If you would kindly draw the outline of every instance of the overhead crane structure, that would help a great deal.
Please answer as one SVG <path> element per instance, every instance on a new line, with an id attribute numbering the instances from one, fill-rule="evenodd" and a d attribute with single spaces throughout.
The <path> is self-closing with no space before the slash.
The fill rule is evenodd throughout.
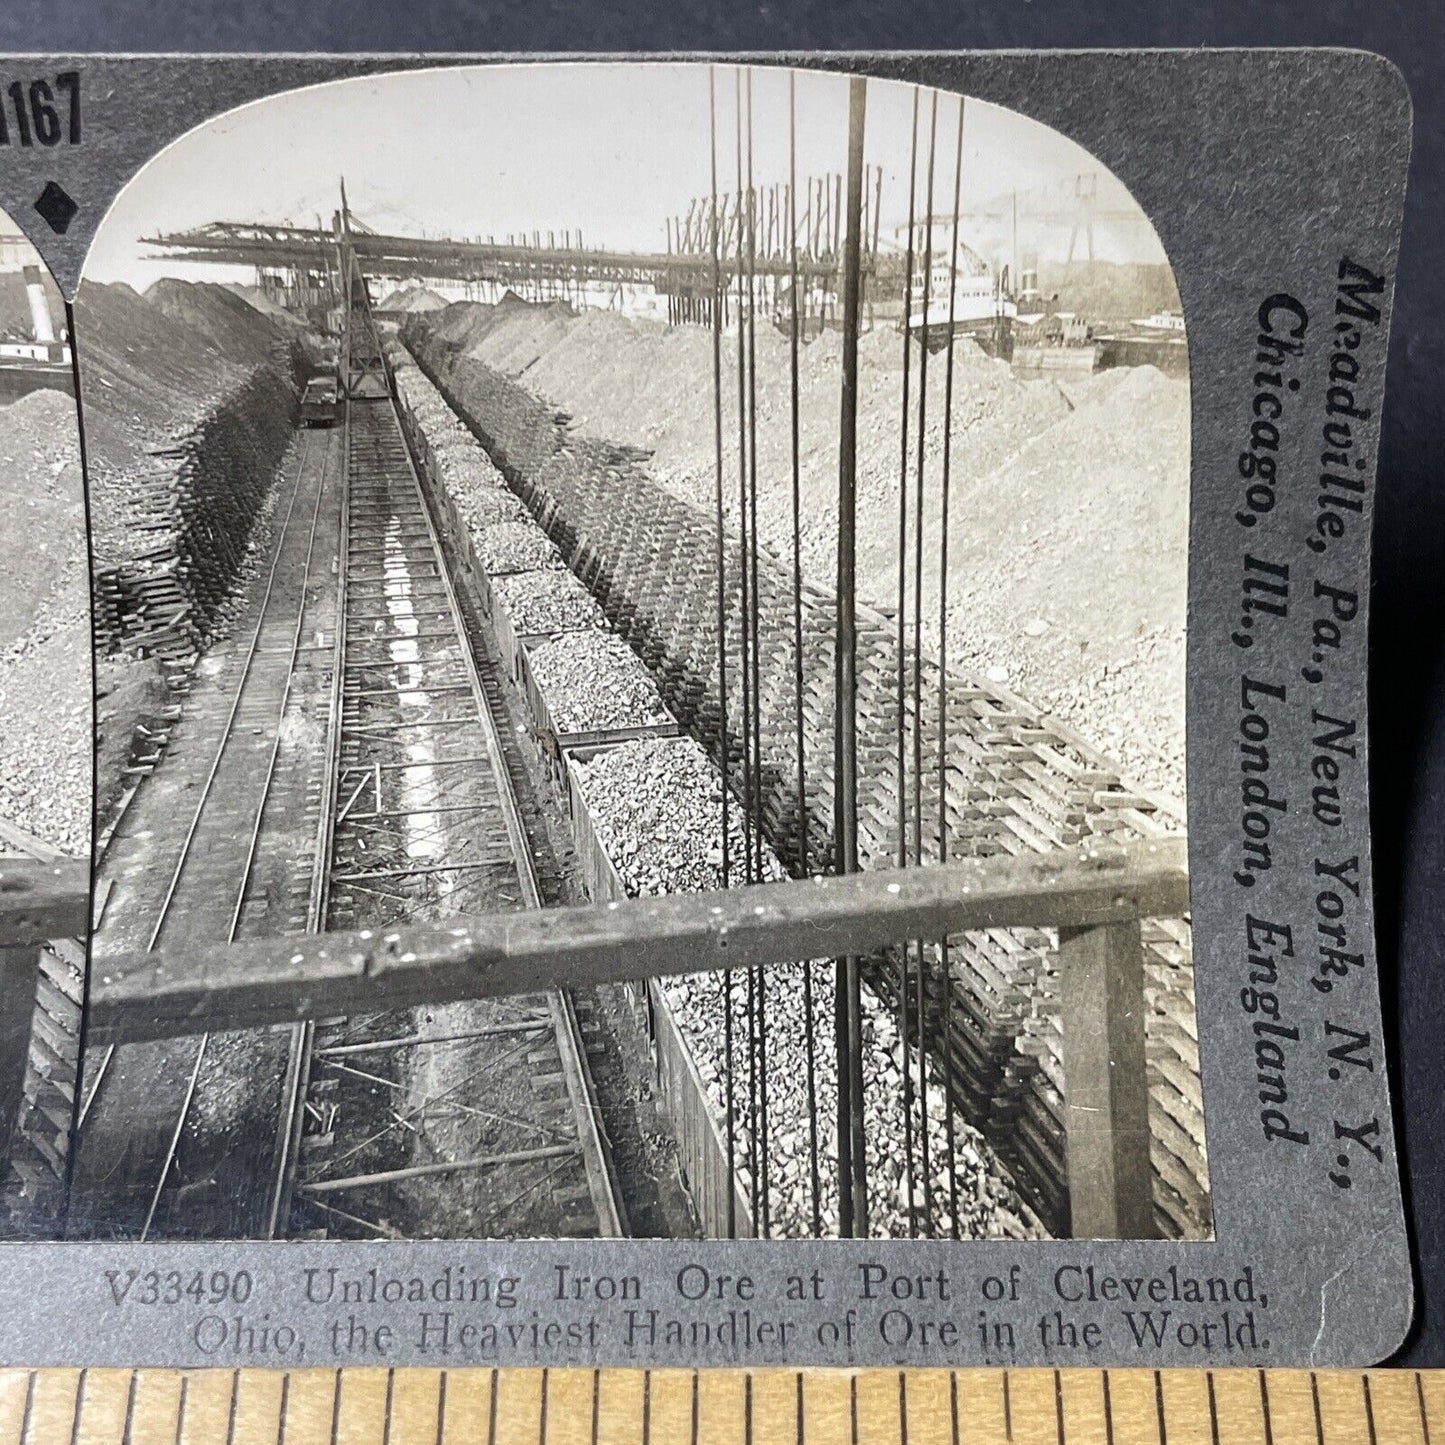
<path id="1" fill-rule="evenodd" d="M 548 244 L 549 232 L 522 243 L 413 237 L 353 229 L 349 238 L 367 275 L 469 282 L 499 282 L 544 279 L 667 285 L 692 282 L 712 287 L 711 262 L 706 253 L 637 252 L 582 245 L 580 232 L 563 232 L 561 244 Z M 321 272 L 333 267 L 340 237 L 337 231 L 262 223 L 216 221 L 193 229 L 140 238 L 144 244 L 163 248 L 154 259 L 275 267 L 286 266 Z M 806 278 L 834 280 L 839 274 L 841 258 L 825 255 L 808 260 L 799 257 L 799 270 Z M 788 257 L 757 257 L 757 272 L 786 278 L 790 273 Z M 727 263 L 735 269 L 738 261 L 734 256 Z"/>
<path id="2" fill-rule="evenodd" d="M 839 217 L 824 223 L 800 214 L 797 251 L 782 244 L 781 219 L 767 192 L 756 191 L 743 198 L 723 197 L 717 220 L 717 258 L 714 264 L 710 221 L 695 204 L 687 225 L 667 219 L 667 250 L 639 251 L 587 245 L 581 230 L 540 231 L 498 239 L 419 237 L 378 232 L 360 223 L 344 202 L 329 227 L 219 220 L 192 229 L 141 237 L 142 243 L 157 248 L 150 260 L 256 267 L 258 271 L 289 271 L 331 307 L 339 294 L 347 253 L 366 277 L 402 282 L 492 285 L 528 294 L 578 295 L 586 288 L 642 287 L 674 301 L 674 318 L 707 321 L 716 286 L 725 300 L 745 275 L 761 294 L 775 297 L 796 283 L 806 293 L 837 297 L 843 284 L 844 246 Z M 876 220 L 881 173 L 871 193 L 871 217 L 863 215 L 859 258 L 860 286 L 867 298 L 902 294 L 906 277 L 904 255 L 879 250 Z M 749 246 L 745 232 L 751 228 L 756 242 Z"/>

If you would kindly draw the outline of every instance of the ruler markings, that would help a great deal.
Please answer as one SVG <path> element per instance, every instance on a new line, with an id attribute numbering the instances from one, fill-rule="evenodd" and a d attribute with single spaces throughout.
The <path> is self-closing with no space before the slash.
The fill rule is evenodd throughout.
<path id="1" fill-rule="evenodd" d="M 971 1445 L 980 1440 L 999 1440 L 1008 1438 L 1001 1376 L 995 1371 L 965 1369 L 954 1374 L 961 1443 Z"/>
<path id="2" fill-rule="evenodd" d="M 449 1370 L 446 1375 L 445 1399 L 439 1434 L 439 1445 L 473 1445 L 494 1438 L 493 1411 L 495 1396 L 494 1372 L 486 1369 L 472 1370 Z"/>
<path id="3" fill-rule="evenodd" d="M 1261 1381 L 1261 1397 L 1269 1408 L 1271 1439 L 1278 1445 L 1320 1445 L 1316 1409 L 1317 1379 L 1306 1373 L 1272 1370 L 1265 1373 Z"/>
<path id="4" fill-rule="evenodd" d="M 28 1440 L 30 1436 L 30 1423 L 33 1416 L 33 1410 L 36 1386 L 36 1378 L 33 1374 L 29 1377 L 22 1415 L 21 1432 L 23 1440 Z"/>
<path id="5" fill-rule="evenodd" d="M 87 1397 L 97 1387 L 118 1390 L 127 1375 L 125 1417 L 123 1431 L 118 1438 L 128 1445 L 174 1445 L 181 1436 L 181 1401 L 186 1379 L 181 1371 L 170 1369 L 143 1370 L 134 1372 L 118 1369 L 104 1373 L 117 1377 L 113 1385 L 100 1380 L 101 1372 L 92 1371 L 87 1387 Z"/>
<path id="6" fill-rule="evenodd" d="M 280 1432 L 284 1375 L 276 1372 L 253 1370 L 240 1371 L 235 1393 L 235 1407 L 230 1438 L 238 1445 L 249 1445 L 253 1442 L 274 1441 Z"/>
<path id="7" fill-rule="evenodd" d="M 852 1426 L 858 1445 L 896 1445 L 905 1438 L 904 1399 L 898 1371 L 864 1371 L 851 1379 L 850 1409 L 854 1417 Z"/>
<path id="8" fill-rule="evenodd" d="M 636 1445 L 645 1435 L 647 1378 L 643 1369 L 602 1370 L 598 1372 L 597 1409 L 598 1420 L 597 1445 Z"/>
<path id="9" fill-rule="evenodd" d="M 697 1445 L 747 1445 L 748 1373 L 742 1369 L 723 1372 L 678 1372 L 688 1382 L 692 1437 Z M 655 1419 L 653 1435 L 658 1445 L 683 1438 L 662 1434 Z"/>
<path id="10" fill-rule="evenodd" d="M 292 1376 L 289 1371 L 282 1375 L 281 1382 L 281 1395 L 276 1440 L 276 1445 L 287 1445 L 288 1426 L 288 1413 Z"/>
<path id="11" fill-rule="evenodd" d="M 316 1368 L 290 1371 L 287 1376 L 282 1442 L 286 1445 L 331 1445 L 335 1434 L 338 1373 L 333 1369 Z"/>
<path id="12" fill-rule="evenodd" d="M 1426 1423 L 1419 1410 L 1416 1376 L 1414 1372 L 1398 1371 L 1394 1372 L 1372 1372 L 1368 1378 L 1377 1437 L 1381 1445 L 1429 1445 Z"/>
<path id="13" fill-rule="evenodd" d="M 1323 1417 L 1329 1425 L 1327 1439 L 1330 1445 L 1370 1445 L 1369 1429 L 1361 1388 L 1362 1376 L 1349 1372 L 1319 1372 L 1317 1376 Z"/>
<path id="14" fill-rule="evenodd" d="M 520 1371 L 498 1371 L 496 1382 L 497 1445 L 509 1445 L 512 1440 L 535 1442 L 542 1440 L 543 1414 L 543 1371 L 536 1370 Z"/>
<path id="15" fill-rule="evenodd" d="M 26 1415 L 24 1439 L 25 1445 L 57 1445 L 71 1438 L 77 1413 L 80 1376 L 79 1369 L 58 1369 L 37 1372 Z"/>
<path id="16" fill-rule="evenodd" d="M 780 1369 L 764 1369 L 752 1373 L 750 1386 L 751 1440 L 757 1445 L 786 1445 L 788 1441 L 801 1445 L 799 1402 L 800 1372 Z"/>
<path id="17" fill-rule="evenodd" d="M 545 1445 L 589 1445 L 593 1438 L 593 1421 L 596 1372 L 588 1368 L 550 1369 L 544 1376 L 543 1419 Z"/>
<path id="18" fill-rule="evenodd" d="M 1058 1445 L 1059 1380 L 1055 1371 L 1010 1370 L 1008 1374 L 1009 1384 L 1008 1438 L 1020 1445 Z"/>
<path id="19" fill-rule="evenodd" d="M 335 1434 L 338 1445 L 384 1445 L 384 1418 L 388 1370 L 376 1367 L 362 1367 L 343 1371 L 336 1422 Z"/>
<path id="20" fill-rule="evenodd" d="M 1445 1372 L 1257 1370 L 949 1370 L 643 1369 L 452 1370 L 367 1368 L 278 1371 L 80 1369 L 0 1370 L 0 1445 L 267 1445 L 582 1445 L 679 1445 L 690 1439 L 705 1445 L 1009 1445 L 1429 1445 L 1445 1438 Z"/>
<path id="21" fill-rule="evenodd" d="M 1106 1412 L 1104 1424 L 1105 1438 L 1113 1445 L 1133 1445 L 1137 1442 L 1145 1442 L 1149 1445 L 1164 1445 L 1161 1410 L 1161 1388 L 1158 1373 L 1150 1371 L 1111 1371 L 1104 1374 L 1105 1404 Z"/>
<path id="22" fill-rule="evenodd" d="M 907 1371 L 908 1428 L 910 1445 L 958 1445 L 958 1428 L 956 1378 L 952 1372 L 942 1369 Z"/>
<path id="23" fill-rule="evenodd" d="M 1166 1434 L 1170 1445 L 1211 1445 L 1214 1438 L 1212 1415 L 1212 1394 L 1208 1378 L 1202 1372 L 1179 1369 L 1165 1369 L 1158 1372 L 1159 1394 L 1162 1400 Z"/>
<path id="24" fill-rule="evenodd" d="M 183 1432 L 188 1400 L 191 1379 L 189 1375 L 181 1374 L 177 1400 L 176 1429 L 174 1439 L 174 1445 L 183 1445 Z"/>
<path id="25" fill-rule="evenodd" d="M 389 1445 L 437 1445 L 443 1377 L 441 1371 L 425 1370 L 418 1371 L 400 1370 L 392 1374 L 389 1381 L 390 1397 L 389 1417 L 390 1421 Z"/>
<path id="26" fill-rule="evenodd" d="M 209 1370 L 184 1373 L 176 1440 L 182 1445 L 212 1445 L 231 1438 L 230 1425 L 234 1392 L 233 1382 L 229 1372 L 218 1370 Z"/>
<path id="27" fill-rule="evenodd" d="M 1228 1433 L 1219 1432 L 1217 1438 L 1225 1445 L 1266 1445 L 1266 1434 L 1259 1374 L 1255 1370 L 1210 1370 L 1209 1378 L 1212 1383 L 1215 1406 L 1211 1421 L 1221 1426 L 1228 1420 Z"/>
<path id="28" fill-rule="evenodd" d="M 76 1393 L 76 1400 L 72 1419 L 70 1437 L 71 1445 L 74 1445 L 80 1428 L 80 1416 L 83 1405 L 88 1371 L 82 1367 Z"/>

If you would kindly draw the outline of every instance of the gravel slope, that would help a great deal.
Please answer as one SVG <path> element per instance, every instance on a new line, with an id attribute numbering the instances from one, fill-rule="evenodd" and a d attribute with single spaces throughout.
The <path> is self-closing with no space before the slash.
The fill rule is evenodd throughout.
<path id="1" fill-rule="evenodd" d="M 91 667 L 85 519 L 74 400 L 60 393 L 40 390 L 0 409 L 0 500 L 6 520 L 0 531 L 0 816 L 68 853 L 80 855 L 89 850 L 91 799 Z"/>

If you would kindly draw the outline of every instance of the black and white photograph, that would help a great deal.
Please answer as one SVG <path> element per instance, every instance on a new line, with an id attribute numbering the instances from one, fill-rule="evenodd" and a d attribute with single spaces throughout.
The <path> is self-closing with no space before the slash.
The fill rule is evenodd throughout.
<path id="1" fill-rule="evenodd" d="M 0 530 L 0 892 L 25 898 L 37 884 L 58 884 L 83 894 L 91 841 L 92 680 L 86 521 L 73 362 L 63 299 L 41 258 L 11 217 L 0 215 L 0 500 L 5 514 Z M 8 1144 L 0 1195 L 0 1236 L 53 1238 L 61 1226 L 79 1059 L 85 972 L 84 941 L 68 936 L 8 942 L 0 951 L 0 1039 L 0 1115 Z M 83 935 L 84 899 L 73 898 L 74 932 Z"/>
<path id="2" fill-rule="evenodd" d="M 120 193 L 90 244 L 69 335 L 49 277 L 0 237 L 0 387 L 0 454 L 8 459 L 0 702 L 4 848 L 88 851 L 91 721 L 84 526 L 69 345 L 84 422 L 94 683 L 93 1028 L 54 1022 L 57 962 L 44 962 L 30 1052 L 59 1043 L 17 1124 L 6 1197 L 14 1236 L 80 1239 L 1209 1239 L 1212 1235 L 1185 858 L 1185 680 L 1190 454 L 1189 348 L 1174 271 L 1150 219 L 1110 169 L 1061 132 L 990 101 L 907 83 L 759 64 L 464 65 L 333 81 L 251 102 L 161 149 Z M 276 992 L 217 965 L 161 1023 L 135 978 L 254 944 Z M 854 883 L 916 910 L 886 945 L 828 921 Z M 449 928 L 510 961 L 509 985 L 458 986 L 437 944 Z M 570 966 L 615 916 L 614 951 L 636 930 L 639 976 L 596 983 Z M 697 952 L 788 915 L 768 962 L 704 966 Z M 375 945 L 388 969 L 325 982 L 327 934 Z"/>

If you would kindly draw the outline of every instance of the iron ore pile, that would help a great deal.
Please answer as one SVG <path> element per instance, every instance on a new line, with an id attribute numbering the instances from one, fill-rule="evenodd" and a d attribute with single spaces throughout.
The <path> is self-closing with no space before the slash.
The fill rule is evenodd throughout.
<path id="1" fill-rule="evenodd" d="M 475 555 L 489 577 L 491 591 L 510 618 L 515 635 L 532 636 L 605 627 L 605 619 L 595 599 L 569 571 L 555 545 L 537 525 L 475 437 L 458 418 L 437 389 L 403 350 L 393 352 L 393 367 L 400 398 L 433 461 L 441 485 L 469 531 Z"/>
<path id="2" fill-rule="evenodd" d="M 709 974 L 668 978 L 661 987 L 703 1080 L 720 1134 L 725 1132 L 730 1094 L 734 1109 L 741 1194 L 751 1198 L 749 1117 L 762 1117 L 746 1103 L 766 1095 L 769 1222 L 772 1235 L 803 1238 L 814 1234 L 812 1166 L 815 1150 L 821 1180 L 820 1209 L 823 1234 L 838 1234 L 833 966 L 816 961 L 762 971 L 754 980 Z M 714 889 L 723 886 L 722 778 L 696 742 L 681 738 L 627 742 L 574 765 L 582 797 L 598 838 L 628 895 L 639 896 Z M 910 1208 L 922 1219 L 925 1189 L 917 1157 L 910 1173 L 904 1147 L 903 1070 L 918 1079 L 917 1051 L 900 1048 L 897 1025 L 888 1009 L 866 988 L 863 995 L 865 1110 L 871 1235 L 907 1237 Z M 1042 1233 L 983 1137 L 956 1114 L 954 1160 L 960 1238 L 1029 1238 Z M 933 1209 L 922 1232 L 951 1237 L 948 1129 L 943 1090 L 930 1082 L 928 1112 Z M 749 1050 L 748 995 L 760 998 L 766 1036 L 766 1063 Z M 730 886 L 748 881 L 735 820 L 726 863 Z M 787 876 L 775 853 L 764 845 L 762 882 Z M 725 1018 L 731 1011 L 733 1055 L 727 1056 Z M 741 804 L 732 802 L 732 819 L 741 817 Z"/>
<path id="3" fill-rule="evenodd" d="M 528 649 L 528 659 L 536 685 L 546 699 L 555 730 L 563 734 L 662 725 L 672 721 L 650 673 L 629 646 L 613 633 L 595 629 L 563 633 Z"/>
<path id="4" fill-rule="evenodd" d="M 946 650 L 955 667 L 1007 687 L 1075 726 L 1143 784 L 1180 800 L 1184 795 L 1184 660 L 1190 432 L 1188 384 L 1149 367 L 1123 368 L 1064 382 L 1025 379 L 966 340 L 958 344 L 950 425 L 952 457 L 946 638 L 938 632 L 940 492 L 935 472 L 943 444 L 945 367 L 928 368 L 924 591 L 925 645 Z M 461 302 L 428 318 L 435 334 L 568 414 L 579 436 L 648 448 L 649 474 L 708 515 L 715 504 L 712 342 L 706 327 L 671 326 L 594 309 L 575 314 L 558 305 L 532 306 L 511 297 L 495 308 Z M 890 610 L 898 605 L 898 509 L 904 343 L 894 327 L 877 326 L 860 339 L 857 578 L 860 599 Z M 841 365 L 838 335 L 828 331 L 803 349 L 800 374 L 801 545 L 805 574 L 829 584 L 836 557 L 837 415 Z M 783 555 L 791 552 L 791 426 L 788 342 L 771 327 L 758 327 L 756 363 L 760 541 Z M 724 476 L 737 475 L 737 416 L 724 409 Z M 914 343 L 908 478 L 916 476 L 918 350 Z M 724 398 L 737 395 L 734 348 L 722 352 Z"/>
<path id="5" fill-rule="evenodd" d="M 493 594 L 505 608 L 519 635 L 538 635 L 586 629 L 606 628 L 606 620 L 595 598 L 571 572 L 549 570 L 540 572 L 519 573 L 497 578 L 492 582 Z"/>
<path id="6" fill-rule="evenodd" d="M 577 433 L 578 418 L 530 390 L 537 368 L 522 347 L 504 365 L 521 364 L 515 378 L 482 360 L 464 334 L 519 309 L 462 307 L 460 324 L 428 321 L 407 328 L 407 344 L 559 541 L 573 547 L 580 574 L 594 580 L 610 620 L 658 676 L 664 697 L 693 735 L 709 745 L 719 702 L 714 609 L 706 583 L 715 570 L 716 529 L 705 508 L 680 497 L 628 448 Z M 949 667 L 947 695 L 948 735 L 953 741 L 947 788 L 950 842 L 964 855 L 1047 853 L 1097 836 L 1127 843 L 1161 836 L 1180 825 L 1110 759 L 1035 704 L 967 667 Z M 1062 1022 L 1050 931 L 1018 927 L 962 935 L 947 960 L 955 980 L 948 1043 L 962 1106 L 1006 1163 L 1019 1190 L 1051 1231 L 1068 1231 Z M 1143 929 L 1150 984 L 1146 1026 L 1156 1219 L 1165 1234 L 1201 1238 L 1211 1229 L 1187 920 L 1172 919 Z M 862 866 L 891 866 L 897 854 L 888 835 L 896 787 L 892 709 L 898 645 L 885 612 L 860 606 L 860 828 Z M 780 855 L 793 859 L 799 837 L 783 770 L 794 768 L 795 738 L 787 725 L 788 647 L 761 646 L 763 794 L 758 815 Z M 804 585 L 804 733 L 809 746 L 804 779 L 821 802 L 830 796 L 831 594 Z M 759 636 L 785 637 L 789 587 L 775 561 L 760 559 Z M 545 349 L 578 318 L 553 306 L 533 343 Z M 869 961 L 866 977 L 882 998 L 895 997 L 895 970 Z M 809 844 L 820 864 L 827 858 L 826 819 L 812 813 Z M 915 738 L 934 736 L 927 714 Z M 1041 579 L 1053 577 L 1044 561 L 1035 561 Z"/>
<path id="7" fill-rule="evenodd" d="M 0 529 L 0 818 L 71 856 L 86 854 L 90 845 L 92 710 L 85 520 L 75 403 L 68 395 L 41 389 L 0 408 L 0 491 L 6 522 Z"/>
<path id="8" fill-rule="evenodd" d="M 521 521 L 499 521 L 472 529 L 474 546 L 479 560 L 489 575 L 498 576 L 514 573 L 562 569 L 565 564 L 555 545 L 531 518 Z"/>
<path id="9" fill-rule="evenodd" d="M 565 569 L 565 564 L 555 545 L 531 518 L 521 500 L 509 489 L 505 478 L 434 387 L 404 352 L 397 350 L 392 358 L 398 393 L 424 443 L 438 479 L 470 533 L 474 555 L 489 578 Z"/>

